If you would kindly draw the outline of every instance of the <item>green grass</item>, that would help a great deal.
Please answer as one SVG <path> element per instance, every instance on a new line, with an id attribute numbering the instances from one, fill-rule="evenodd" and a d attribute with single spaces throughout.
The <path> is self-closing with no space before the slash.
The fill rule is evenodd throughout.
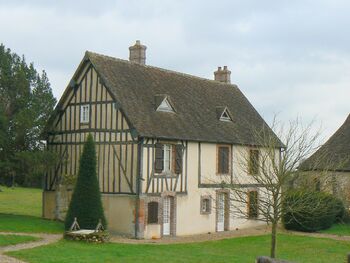
<path id="1" fill-rule="evenodd" d="M 32 263 L 41 262 L 60 262 L 64 263 L 77 262 L 150 262 L 208 262 L 230 262 L 249 263 L 254 262 L 255 258 L 260 255 L 269 255 L 270 236 L 245 237 L 199 243 L 165 245 L 129 244 L 90 244 L 78 242 L 62 240 L 54 244 L 42 247 L 7 253 L 10 255 Z M 346 254 L 350 251 L 348 242 L 317 238 L 281 234 L 278 238 L 278 258 L 298 262 L 318 263 L 327 262 L 345 262 Z"/>
<path id="2" fill-rule="evenodd" d="M 0 231 L 7 232 L 45 233 L 63 233 L 63 224 L 60 222 L 42 219 L 41 217 L 42 209 L 42 190 L 40 189 L 15 187 L 17 188 L 8 188 L 1 185 L 0 200 Z"/>
<path id="3" fill-rule="evenodd" d="M 266 236 L 248 237 L 198 243 L 165 245 L 129 244 L 91 244 L 62 240 L 53 244 L 32 249 L 7 253 L 32 263 L 39 262 L 131 262 L 184 262 L 253 262 L 258 255 L 269 255 L 270 237 Z M 41 219 L 41 189 L 19 188 L 12 189 L 1 187 L 0 198 L 0 231 L 59 233 L 63 233 L 63 224 L 59 222 Z M 350 250 L 350 242 L 284 234 L 278 236 L 278 247 L 277 254 L 279 258 L 297 262 L 345 262 L 346 255 Z M 8 236 L 0 236 L 0 246 L 17 242 L 27 242 L 29 237 Z M 324 232 L 328 233 L 350 235 L 350 226 L 336 225 Z"/>
<path id="4" fill-rule="evenodd" d="M 322 233 L 333 234 L 341 236 L 350 236 L 350 224 L 335 224 L 330 228 L 325 230 L 319 231 Z"/>
<path id="5" fill-rule="evenodd" d="M 15 232 L 38 233 L 63 233 L 64 228 L 63 227 L 63 223 L 56 221 L 48 220 L 37 217 L 27 216 L 16 215 L 4 214 L 0 214 L 0 231 L 5 232 Z"/>
<path id="6" fill-rule="evenodd" d="M 28 188 L 17 187 L 15 188 L 8 188 L 4 186 L 0 186 L 1 191 L 0 194 L 0 213 L 12 214 L 23 215 L 35 216 L 40 217 L 42 213 L 42 189 Z"/>
<path id="7" fill-rule="evenodd" d="M 9 235 L 0 235 L 0 247 L 4 246 L 13 245 L 21 243 L 24 243 L 39 240 L 40 238 L 28 236 Z"/>

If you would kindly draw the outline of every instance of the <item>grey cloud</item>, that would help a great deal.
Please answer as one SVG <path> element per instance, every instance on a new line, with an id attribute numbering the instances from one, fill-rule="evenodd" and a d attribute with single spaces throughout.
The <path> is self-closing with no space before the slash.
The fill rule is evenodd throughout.
<path id="1" fill-rule="evenodd" d="M 0 1 L 0 41 L 19 54 L 25 54 L 29 61 L 34 61 L 36 66 L 47 71 L 56 96 L 60 96 L 86 50 L 90 50 L 127 59 L 129 46 L 138 38 L 147 45 L 147 63 L 166 68 L 210 78 L 217 66 L 228 65 L 232 72 L 232 82 L 237 83 L 261 114 L 269 120 L 274 113 L 279 113 L 285 121 L 298 115 L 303 116 L 307 122 L 316 116 L 319 123 L 324 123 L 326 136 L 330 135 L 341 123 L 349 112 L 348 104 L 350 76 L 350 36 L 347 32 L 350 25 L 348 14 L 350 2 L 343 0 L 251 1 L 225 0 L 219 1 L 159 1 L 153 0 L 141 1 L 46 1 L 42 0 L 20 1 Z"/>

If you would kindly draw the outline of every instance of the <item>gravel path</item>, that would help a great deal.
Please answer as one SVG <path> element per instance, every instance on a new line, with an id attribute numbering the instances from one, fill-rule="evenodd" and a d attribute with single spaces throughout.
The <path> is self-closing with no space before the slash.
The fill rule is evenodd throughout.
<path id="1" fill-rule="evenodd" d="M 255 228 L 240 229 L 229 231 L 219 232 L 215 232 L 204 234 L 191 235 L 187 236 L 169 237 L 164 237 L 161 239 L 157 239 L 147 240 L 141 239 L 139 240 L 126 237 L 118 236 L 111 236 L 110 241 L 116 243 L 142 244 L 170 244 L 183 243 L 202 242 L 209 241 L 218 240 L 237 237 L 252 236 L 262 235 L 270 233 L 270 227 L 263 225 L 264 226 L 253 227 Z"/>
<path id="2" fill-rule="evenodd" d="M 23 243 L 19 244 L 0 247 L 0 262 L 3 263 L 21 263 L 25 262 L 5 255 L 2 254 L 6 252 L 21 250 L 24 249 L 28 249 L 36 247 L 50 244 L 56 242 L 62 238 L 62 234 L 45 234 L 37 233 L 39 234 L 27 233 L 22 233 L 4 232 L 0 232 L 0 235 L 20 235 L 31 236 L 41 238 L 40 240 L 31 242 Z"/>
<path id="3" fill-rule="evenodd" d="M 320 233 L 311 233 L 303 232 L 291 231 L 283 230 L 283 232 L 292 235 L 305 236 L 319 238 L 327 238 L 340 241 L 349 241 L 350 243 L 350 236 L 344 236 L 332 234 Z"/>

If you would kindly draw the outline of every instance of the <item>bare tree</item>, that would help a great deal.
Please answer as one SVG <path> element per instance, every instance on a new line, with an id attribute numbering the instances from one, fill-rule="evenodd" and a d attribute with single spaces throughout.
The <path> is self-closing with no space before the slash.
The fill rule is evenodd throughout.
<path id="1" fill-rule="evenodd" d="M 252 135 L 256 144 L 249 147 L 238 147 L 240 152 L 234 161 L 241 171 L 237 174 L 233 174 L 230 183 L 223 184 L 223 187 L 230 189 L 230 214 L 236 218 L 241 218 L 261 220 L 271 224 L 271 247 L 270 256 L 274 259 L 276 254 L 277 234 L 277 227 L 282 217 L 282 201 L 284 193 L 284 189 L 293 176 L 299 164 L 317 148 L 320 131 L 313 132 L 313 121 L 305 127 L 299 118 L 285 125 L 279 122 L 274 118 L 271 128 L 274 132 L 273 134 L 267 126 L 263 127 L 259 130 L 251 130 Z M 228 178 L 224 181 L 228 182 Z"/>

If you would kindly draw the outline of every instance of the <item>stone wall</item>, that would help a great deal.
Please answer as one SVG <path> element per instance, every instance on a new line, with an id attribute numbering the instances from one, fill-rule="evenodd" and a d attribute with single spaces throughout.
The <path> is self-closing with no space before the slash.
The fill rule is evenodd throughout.
<path id="1" fill-rule="evenodd" d="M 300 187 L 305 188 L 311 190 L 318 190 L 326 192 L 334 195 L 344 201 L 344 205 L 348 208 L 350 208 L 350 172 L 335 172 L 331 171 L 323 172 L 311 171 L 313 172 L 304 172 L 299 175 L 293 185 L 296 188 Z"/>

